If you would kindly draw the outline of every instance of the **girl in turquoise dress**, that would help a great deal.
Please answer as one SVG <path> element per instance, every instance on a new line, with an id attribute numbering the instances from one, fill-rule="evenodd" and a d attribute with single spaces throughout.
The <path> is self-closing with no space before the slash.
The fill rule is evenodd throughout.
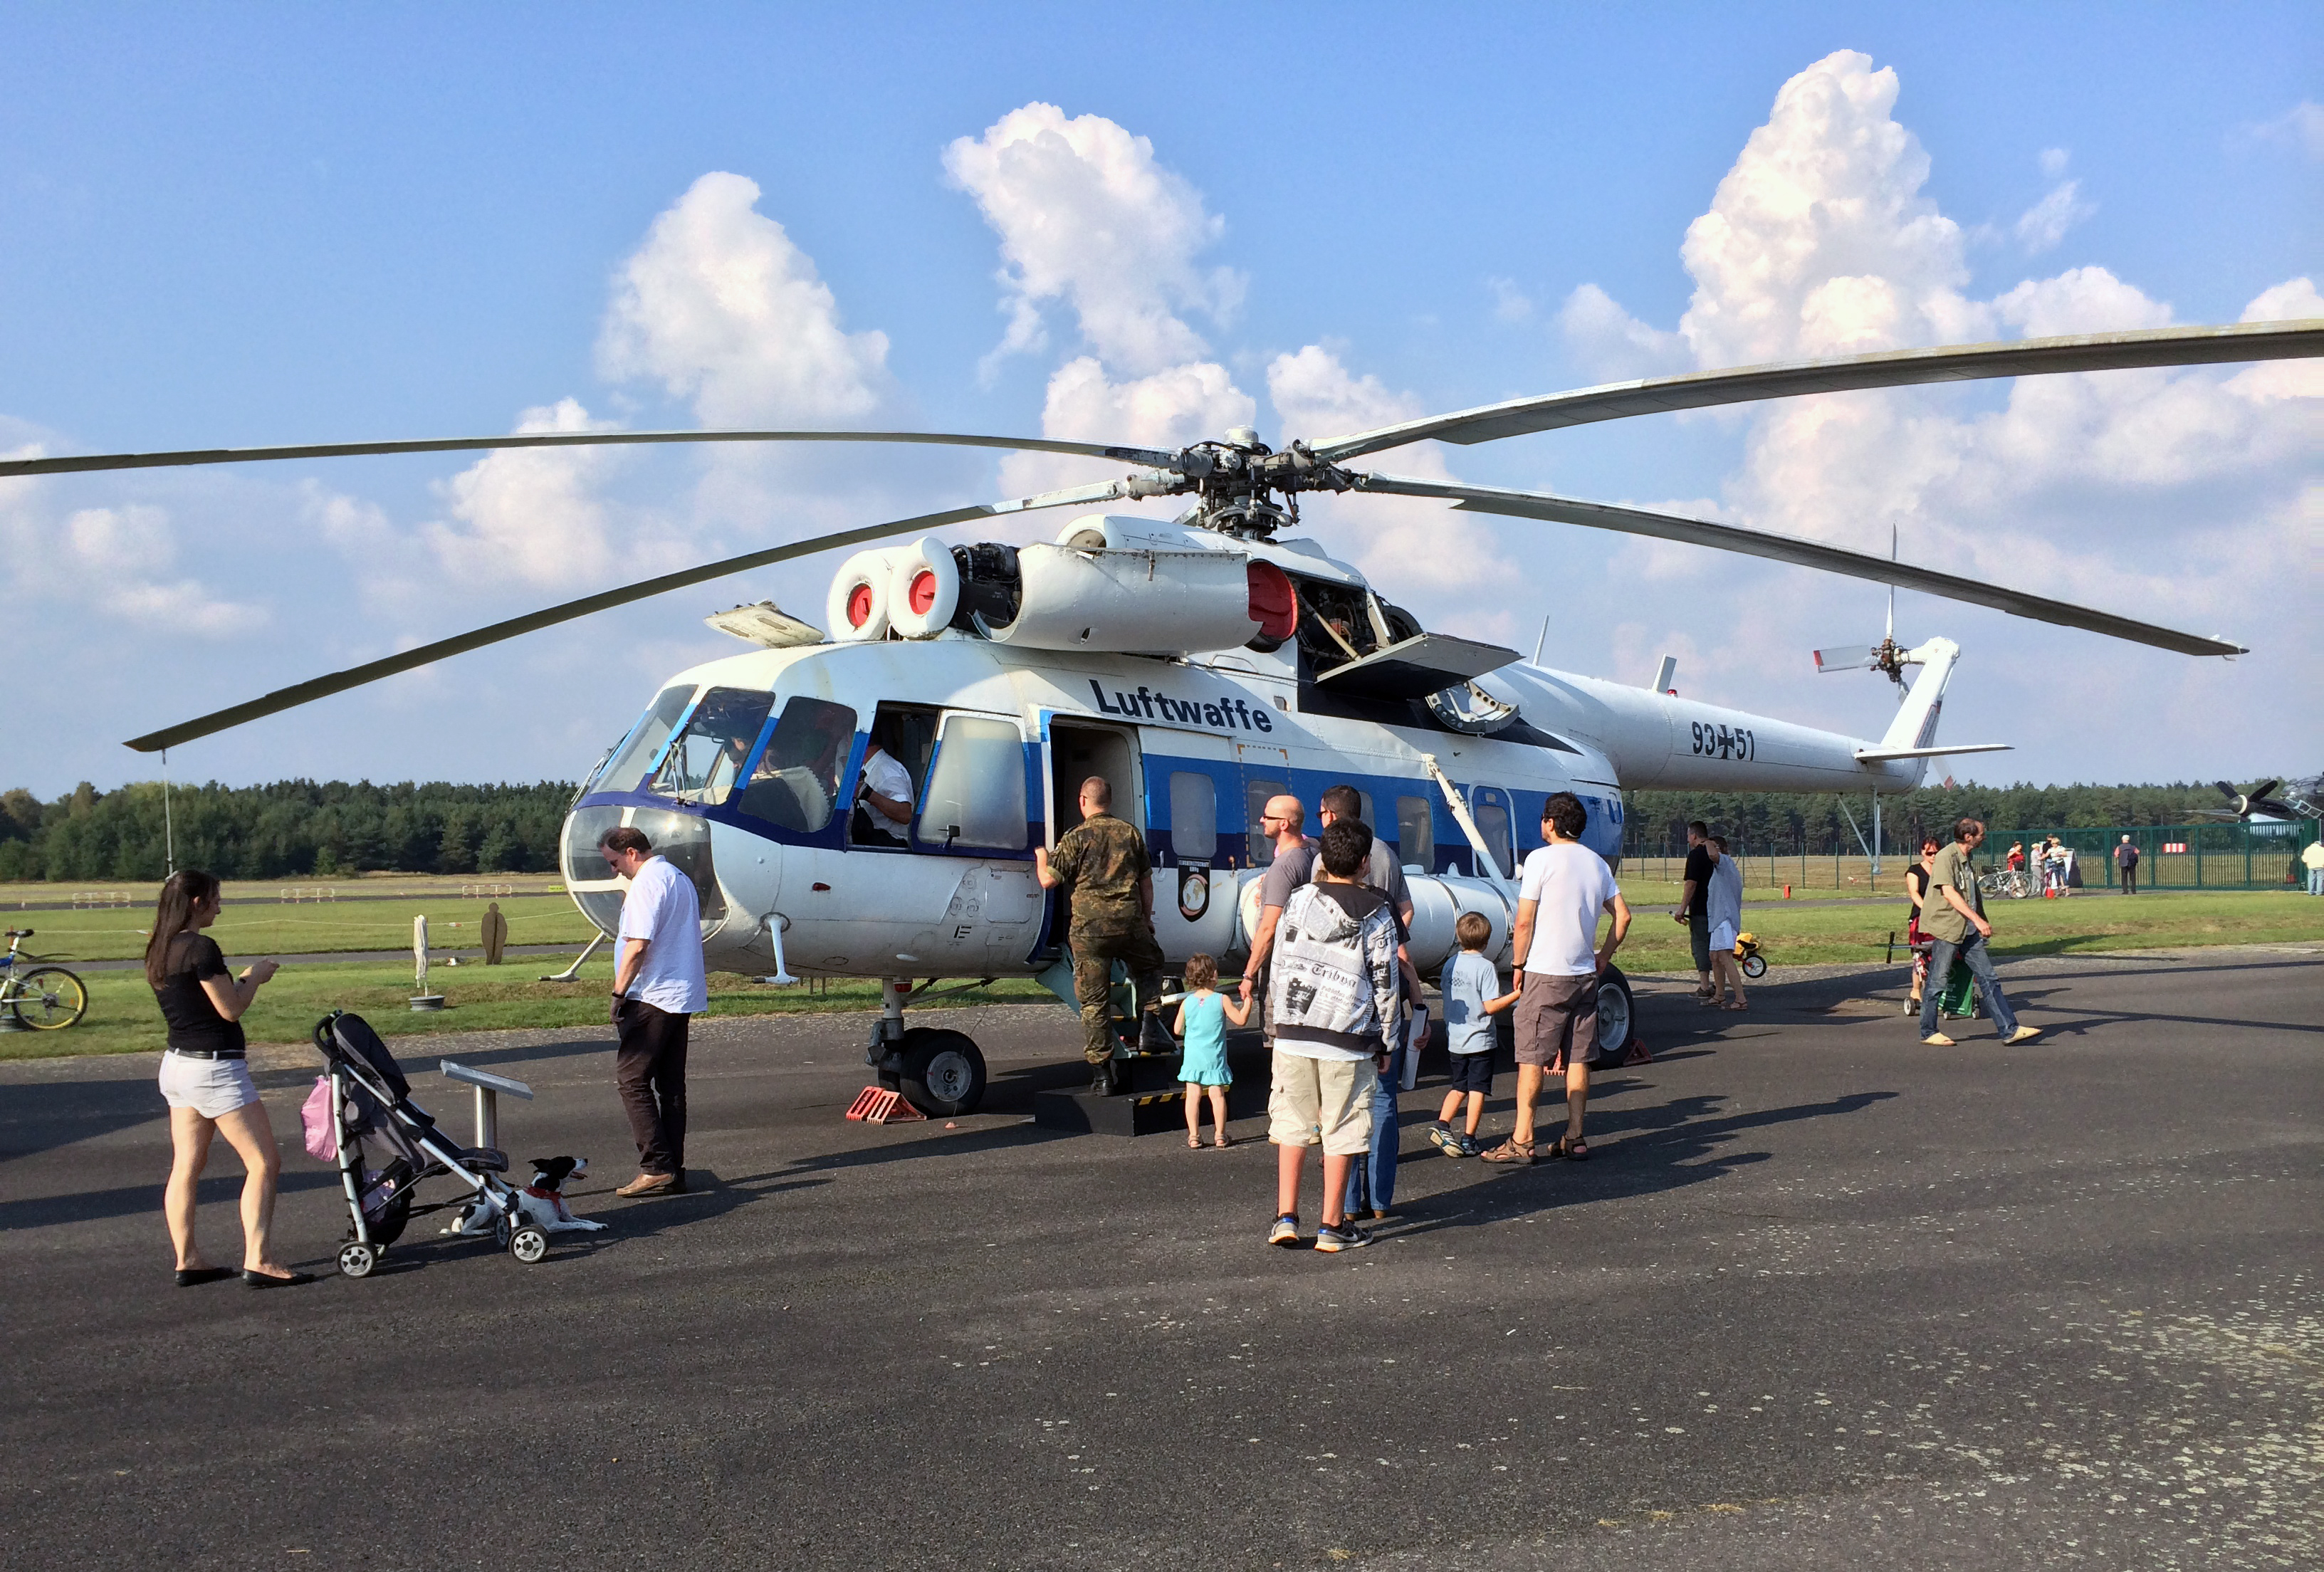
<path id="1" fill-rule="evenodd" d="M 1188 1148 L 1198 1150 L 1201 1106 L 1207 1090 L 1214 1129 L 1213 1146 L 1228 1147 L 1226 1091 L 1232 1080 L 1225 1054 L 1224 1031 L 1228 1021 L 1240 1027 L 1249 1022 L 1252 1006 L 1213 991 L 1218 974 L 1213 957 L 1199 953 L 1189 960 L 1183 973 L 1186 992 L 1172 1026 L 1184 1043 L 1180 1077 L 1185 1089 Z"/>

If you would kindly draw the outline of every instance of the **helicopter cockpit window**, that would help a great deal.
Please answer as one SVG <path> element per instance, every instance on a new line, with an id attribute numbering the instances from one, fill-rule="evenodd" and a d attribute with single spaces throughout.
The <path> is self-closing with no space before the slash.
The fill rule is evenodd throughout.
<path id="1" fill-rule="evenodd" d="M 918 832 L 921 845 L 1009 850 L 1023 850 L 1028 839 L 1028 798 L 1023 737 L 1015 722 L 991 718 L 955 714 L 946 716 L 927 778 Z"/>
<path id="2" fill-rule="evenodd" d="M 771 694 L 715 686 L 705 693 L 687 722 L 683 733 L 671 744 L 646 790 L 681 800 L 714 805 L 723 804 L 740 782 L 742 769 L 764 724 L 772 703 Z"/>
<path id="3" fill-rule="evenodd" d="M 1430 800 L 1420 796 L 1399 796 L 1397 800 L 1397 839 L 1400 861 L 1405 868 L 1434 872 L 1434 850 L 1433 831 L 1433 811 Z"/>
<path id="4" fill-rule="evenodd" d="M 1217 852 L 1217 785 L 1210 775 L 1202 772 L 1173 771 L 1168 777 L 1170 833 L 1172 854 L 1183 865 L 1207 865 Z"/>
<path id="5" fill-rule="evenodd" d="M 694 689 L 690 684 L 664 689 L 632 729 L 611 762 L 599 772 L 595 784 L 606 791 L 627 792 L 638 789 L 641 777 L 665 743 L 693 698 Z"/>
<path id="6" fill-rule="evenodd" d="M 795 832 L 820 832 L 831 821 L 838 801 L 840 775 L 846 763 L 857 721 L 853 708 L 802 695 L 788 702 L 738 802 L 740 812 Z"/>

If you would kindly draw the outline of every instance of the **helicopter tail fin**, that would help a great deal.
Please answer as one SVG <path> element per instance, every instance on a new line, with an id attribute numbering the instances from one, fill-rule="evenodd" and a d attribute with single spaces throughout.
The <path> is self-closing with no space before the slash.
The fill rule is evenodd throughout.
<path id="1" fill-rule="evenodd" d="M 1934 742 L 1944 695 L 1960 651 L 1950 639 L 1938 638 L 1928 640 L 1907 654 L 1906 660 L 1922 667 L 1899 710 L 1878 745 L 1856 750 L 1857 760 L 1868 763 L 1895 759 L 2003 750 L 2011 744 L 1960 744 L 1939 747 Z"/>

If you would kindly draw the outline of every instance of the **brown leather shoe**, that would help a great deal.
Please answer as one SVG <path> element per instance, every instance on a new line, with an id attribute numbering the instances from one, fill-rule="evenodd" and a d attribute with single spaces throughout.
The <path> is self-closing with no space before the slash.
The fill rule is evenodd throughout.
<path id="1" fill-rule="evenodd" d="M 636 1179 L 616 1190 L 614 1193 L 619 1197 L 634 1198 L 676 1192 L 683 1189 L 679 1177 L 675 1174 L 654 1174 L 641 1172 Z"/>

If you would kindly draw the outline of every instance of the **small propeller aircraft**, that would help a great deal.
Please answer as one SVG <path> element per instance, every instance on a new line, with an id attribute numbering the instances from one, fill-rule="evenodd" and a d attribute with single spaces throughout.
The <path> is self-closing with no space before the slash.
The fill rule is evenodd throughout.
<path id="1" fill-rule="evenodd" d="M 919 431 L 600 431 L 0 461 L 0 477 L 365 455 L 618 444 L 813 442 L 929 444 L 1078 455 L 1134 466 L 1120 480 L 863 526 L 620 586 L 307 682 L 131 740 L 152 752 L 591 612 L 810 554 L 903 539 L 844 559 L 824 608 L 828 633 L 763 602 L 708 619 L 756 648 L 676 674 L 586 777 L 564 827 L 561 862 L 573 898 L 604 933 L 614 930 L 622 890 L 595 851 L 605 829 L 633 823 L 696 882 L 710 964 L 730 970 L 876 979 L 884 1001 L 866 1058 L 923 1112 L 950 1116 L 975 1108 L 986 1085 L 982 1054 L 964 1034 L 905 1025 L 905 1006 L 942 997 L 941 979 L 1038 977 L 1071 999 L 1061 915 L 1035 878 L 1031 851 L 1072 827 L 1081 780 L 1104 777 L 1118 813 L 1146 832 L 1157 871 L 1156 931 L 1169 960 L 1243 948 L 1269 846 L 1257 822 L 1268 796 L 1351 784 L 1411 874 L 1411 960 L 1426 971 L 1450 953 L 1460 913 L 1480 912 L 1507 951 L 1519 857 L 1536 843 L 1544 799 L 1570 789 L 1589 809 L 1588 843 L 1619 857 L 1625 787 L 1902 793 L 1917 786 L 1929 758 L 2005 746 L 1935 742 L 1941 704 L 1960 650 L 1941 637 L 1902 650 L 1893 638 L 1819 664 L 1919 672 L 1881 738 L 1863 740 L 1675 696 L 1667 664 L 1651 689 L 1549 670 L 1500 647 L 1425 629 L 1351 567 L 1292 534 L 1308 492 L 1434 498 L 1465 510 L 1687 542 L 1870 580 L 2125 639 L 2200 657 L 2244 654 L 2238 645 L 1816 541 L 1557 495 L 1353 470 L 1352 461 L 1426 439 L 1469 444 L 1635 416 L 1808 394 L 2009 376 L 2314 356 L 2324 353 L 2324 320 L 2165 329 L 1908 351 L 1614 383 L 1271 448 L 1246 427 L 1177 450 Z M 1166 497 L 1193 499 L 1175 520 L 1090 511 L 1047 543 L 946 545 L 933 530 L 1021 513 Z M 867 806 L 862 767 L 875 747 L 908 773 L 913 799 L 902 823 Z M 1600 1004 L 1603 1042 L 1618 1048 L 1628 1036 L 1629 991 L 1616 973 Z"/>

